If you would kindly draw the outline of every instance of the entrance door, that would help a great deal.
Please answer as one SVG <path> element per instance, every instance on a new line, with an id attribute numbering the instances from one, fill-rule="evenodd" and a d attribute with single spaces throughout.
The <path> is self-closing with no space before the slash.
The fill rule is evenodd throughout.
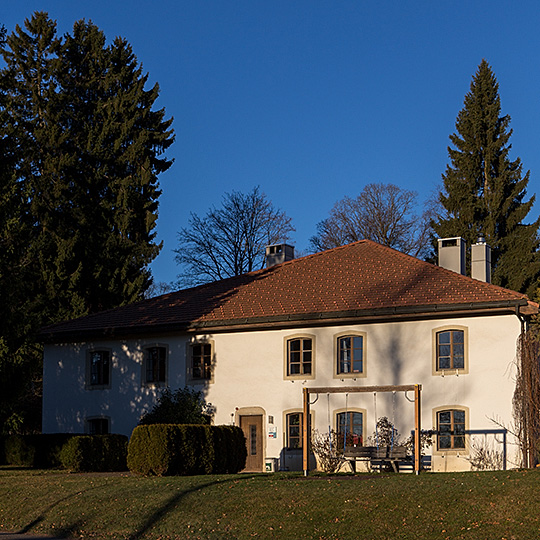
<path id="1" fill-rule="evenodd" d="M 262 421 L 262 415 L 255 415 L 251 416 L 240 416 L 240 426 L 243 431 L 246 438 L 247 454 L 246 466 L 244 470 L 246 472 L 261 472 L 263 469 L 263 444 Z"/>

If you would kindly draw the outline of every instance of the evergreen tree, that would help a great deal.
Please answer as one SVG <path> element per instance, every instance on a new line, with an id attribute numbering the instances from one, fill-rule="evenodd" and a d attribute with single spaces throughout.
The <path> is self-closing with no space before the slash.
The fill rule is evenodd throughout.
<path id="1" fill-rule="evenodd" d="M 45 13 L 37 13 L 8 37 L 1 51 L 6 66 L 0 71 L 0 261 L 0 291 L 2 298 L 0 331 L 0 423 L 11 417 L 8 428 L 13 429 L 21 415 L 17 397 L 36 394 L 22 383 L 39 379 L 41 353 L 33 338 L 42 325 L 125 304 L 141 298 L 152 282 L 148 266 L 161 248 L 154 241 L 159 194 L 158 175 L 169 168 L 171 162 L 160 155 L 172 144 L 171 120 L 166 120 L 164 110 L 152 111 L 159 92 L 158 86 L 145 90 L 147 80 L 127 41 L 118 38 L 108 47 L 104 35 L 93 23 L 76 22 L 72 33 L 60 39 L 56 36 L 56 23 Z"/>
<path id="2" fill-rule="evenodd" d="M 523 223 L 534 202 L 534 196 L 525 201 L 529 172 L 523 174 L 521 159 L 510 160 L 511 145 L 509 140 L 512 133 L 509 115 L 501 116 L 501 106 L 497 81 L 488 63 L 483 59 L 472 79 L 469 93 L 465 96 L 463 109 L 459 112 L 456 122 L 456 132 L 450 136 L 453 147 L 448 148 L 450 163 L 442 177 L 444 186 L 439 198 L 446 213 L 432 224 L 435 233 L 439 238 L 461 236 L 466 240 L 469 248 L 482 234 L 492 249 L 493 283 L 521 292 L 534 293 L 540 273 L 540 260 L 537 253 L 539 220 L 531 224 Z"/>

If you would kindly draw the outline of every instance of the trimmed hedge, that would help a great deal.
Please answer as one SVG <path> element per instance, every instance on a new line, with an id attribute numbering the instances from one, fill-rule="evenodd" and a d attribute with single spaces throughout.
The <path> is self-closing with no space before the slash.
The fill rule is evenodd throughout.
<path id="1" fill-rule="evenodd" d="M 127 470 L 127 450 L 128 440 L 126 436 L 115 434 L 109 434 L 107 435 L 84 435 L 74 436 L 65 444 L 60 453 L 60 459 L 63 467 L 74 472 L 92 472 L 123 471 Z"/>
<path id="2" fill-rule="evenodd" d="M 154 474 L 159 476 L 172 475 L 191 475 L 225 473 L 236 473 L 244 468 L 247 455 L 245 439 L 242 431 L 239 427 L 178 424 L 154 424 L 152 425 L 140 425 L 135 428 L 129 441 L 127 463 L 130 471 L 144 475 Z"/>
<path id="3" fill-rule="evenodd" d="M 24 467 L 41 468 L 53 468 L 61 466 L 60 454 L 62 447 L 74 436 L 71 434 L 65 434 L 43 434 L 21 435 L 9 435 L 4 438 L 4 443 L 5 463 L 9 465 Z"/>
<path id="4" fill-rule="evenodd" d="M 0 434 L 0 465 L 5 465 L 7 464 L 5 452 L 5 444 L 7 437 L 8 436 L 4 435 Z"/>

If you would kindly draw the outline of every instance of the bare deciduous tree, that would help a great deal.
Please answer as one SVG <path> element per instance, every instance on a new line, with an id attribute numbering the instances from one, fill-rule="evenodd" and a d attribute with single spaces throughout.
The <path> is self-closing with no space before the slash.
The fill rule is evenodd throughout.
<path id="1" fill-rule="evenodd" d="M 367 185 L 357 198 L 346 197 L 335 204 L 328 218 L 317 224 L 317 234 L 310 239 L 312 251 L 322 251 L 363 239 L 369 239 L 417 257 L 424 254 L 429 242 L 429 210 L 419 215 L 415 213 L 417 192 L 402 189 L 392 184 L 381 184 L 373 183 Z"/>
<path id="2" fill-rule="evenodd" d="M 178 235 L 179 244 L 175 259 L 185 269 L 179 276 L 181 285 L 192 285 L 219 280 L 225 278 L 240 275 L 263 267 L 265 263 L 265 246 L 288 240 L 290 233 L 295 230 L 291 224 L 291 219 L 283 212 L 275 208 L 258 186 L 249 193 L 234 192 L 224 195 L 222 207 L 210 209 L 203 219 L 192 212 L 189 227 L 181 229 Z"/>

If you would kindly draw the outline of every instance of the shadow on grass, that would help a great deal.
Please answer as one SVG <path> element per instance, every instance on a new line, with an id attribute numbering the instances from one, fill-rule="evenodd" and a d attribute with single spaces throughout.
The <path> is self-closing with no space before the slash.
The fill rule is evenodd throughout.
<path id="1" fill-rule="evenodd" d="M 140 528 L 131 535 L 127 540 L 138 540 L 145 537 L 146 533 L 161 520 L 167 516 L 178 504 L 183 499 L 190 494 L 231 480 L 229 476 L 227 479 L 220 480 L 220 479 L 198 485 L 186 490 L 180 492 L 171 497 L 165 504 L 150 515 L 148 517 Z M 234 479 L 234 482 L 252 479 L 252 475 L 246 476 L 239 476 Z M 223 533 L 221 533 L 220 538 L 224 538 Z"/>
<path id="2" fill-rule="evenodd" d="M 45 520 L 47 513 L 63 502 L 70 500 L 74 496 L 101 488 L 101 485 L 83 490 L 78 490 L 72 494 L 65 496 L 51 504 L 43 510 L 39 516 L 26 525 L 21 529 L 11 534 L 16 535 L 32 534 L 36 539 L 40 538 L 39 534 L 33 535 L 32 530 Z M 82 520 L 78 520 L 66 527 L 56 529 L 55 531 L 51 531 L 55 537 L 63 538 L 67 538 L 74 535 L 74 534 L 82 524 Z M 50 536 L 43 536 L 43 538 L 47 538 Z"/>

